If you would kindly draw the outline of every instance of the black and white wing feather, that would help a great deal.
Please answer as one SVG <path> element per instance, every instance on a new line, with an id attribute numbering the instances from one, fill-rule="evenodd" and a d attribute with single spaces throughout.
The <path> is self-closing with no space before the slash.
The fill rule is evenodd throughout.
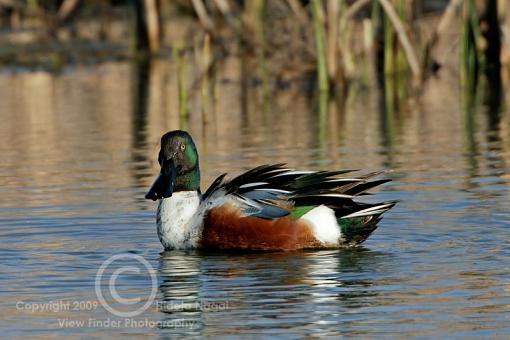
<path id="1" fill-rule="evenodd" d="M 334 210 L 337 218 L 352 217 L 381 214 L 392 207 L 396 202 L 385 202 L 376 204 L 358 203 L 353 200 L 356 196 L 364 194 L 372 188 L 389 181 L 388 179 L 369 181 L 380 173 L 372 173 L 357 177 L 342 178 L 336 177 L 356 170 L 324 171 L 298 171 L 284 167 L 284 163 L 273 165 L 262 165 L 252 169 L 230 180 L 225 180 L 226 174 L 219 176 L 211 185 L 202 197 L 206 205 L 213 206 L 218 206 L 228 202 L 238 207 L 243 215 L 272 219 L 282 217 L 291 213 L 294 207 L 326 205 Z"/>

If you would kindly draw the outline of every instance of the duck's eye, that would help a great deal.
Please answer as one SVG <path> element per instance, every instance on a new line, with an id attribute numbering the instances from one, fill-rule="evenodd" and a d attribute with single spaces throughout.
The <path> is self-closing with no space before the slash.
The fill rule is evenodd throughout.
<path id="1" fill-rule="evenodd" d="M 181 144 L 180 146 L 180 150 L 183 151 L 185 150 L 186 146 L 185 144 Z"/>

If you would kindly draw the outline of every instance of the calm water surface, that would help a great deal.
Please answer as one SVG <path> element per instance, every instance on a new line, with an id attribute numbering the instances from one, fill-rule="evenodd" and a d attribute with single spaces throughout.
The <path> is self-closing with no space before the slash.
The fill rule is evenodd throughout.
<path id="1" fill-rule="evenodd" d="M 201 157 L 203 188 L 224 171 L 235 173 L 264 162 L 285 162 L 296 168 L 346 168 L 387 171 L 393 181 L 378 191 L 377 200 L 396 199 L 403 201 L 385 217 L 372 237 L 360 249 L 271 253 L 205 253 L 194 251 L 162 252 L 155 230 L 155 204 L 142 198 L 158 170 L 155 162 L 160 134 L 185 124 L 179 121 L 175 74 L 171 64 L 157 63 L 147 69 L 125 63 L 104 64 L 96 67 L 71 69 L 56 75 L 40 72 L 0 73 L 0 193 L 0 307 L 2 338 L 73 336 L 87 337 L 166 336 L 185 334 L 200 336 L 319 336 L 323 335 L 370 338 L 507 338 L 510 333 L 510 112 L 504 106 L 487 106 L 483 87 L 475 98 L 463 98 L 452 78 L 433 79 L 427 86 L 421 99 L 394 110 L 377 91 L 356 87 L 344 102 L 329 103 L 324 117 L 319 114 L 314 99 L 304 96 L 299 85 L 277 90 L 268 102 L 258 87 L 241 87 L 237 72 L 239 60 L 228 60 L 217 78 L 216 101 L 203 110 L 198 99 L 190 99 L 190 118 L 187 126 L 196 138 Z M 125 317 L 113 314 L 98 302 L 95 286 L 96 274 L 104 262 L 116 254 L 139 255 L 148 262 L 149 269 L 129 257 L 111 263 L 99 283 L 107 304 L 124 313 L 138 309 L 152 292 L 151 273 L 155 278 L 155 301 L 139 315 Z M 137 267 L 141 272 L 117 272 L 113 292 L 107 285 L 116 268 Z M 117 292 L 121 299 L 142 298 L 122 305 L 115 297 Z"/>

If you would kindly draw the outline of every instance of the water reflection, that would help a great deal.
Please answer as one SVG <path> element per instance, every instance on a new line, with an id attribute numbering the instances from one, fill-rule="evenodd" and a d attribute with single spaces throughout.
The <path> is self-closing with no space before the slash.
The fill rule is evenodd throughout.
<path id="1" fill-rule="evenodd" d="M 196 326 L 191 330 L 180 330 L 181 332 L 208 335 L 220 329 L 227 334 L 235 332 L 240 334 L 251 333 L 255 325 L 260 332 L 291 328 L 296 329 L 312 325 L 312 331 L 319 335 L 337 332 L 338 320 L 334 318 L 352 308 L 359 308 L 376 303 L 378 294 L 370 278 L 371 274 L 378 271 L 387 259 L 387 254 L 361 249 L 357 251 L 336 251 L 254 254 L 182 252 L 174 251 L 161 253 L 159 268 L 161 280 L 160 288 L 163 305 L 167 307 L 163 312 L 167 321 L 191 320 Z M 258 315 L 251 319 L 249 315 Z"/>
<path id="2" fill-rule="evenodd" d="M 150 167 L 152 154 L 148 154 L 142 151 L 147 150 L 147 117 L 149 108 L 150 92 L 151 61 L 147 58 L 144 58 L 132 64 L 132 93 L 131 97 L 133 102 L 132 109 L 133 124 L 131 133 L 133 137 L 132 154 L 132 162 L 133 168 L 132 175 L 135 183 L 135 187 L 144 188 L 143 176 L 140 174 L 147 171 Z"/>
<path id="3" fill-rule="evenodd" d="M 168 252 L 159 255 L 160 247 L 155 230 L 154 204 L 142 199 L 159 167 L 156 160 L 159 138 L 166 131 L 180 127 L 176 64 L 163 60 L 106 63 L 92 67 L 81 67 L 56 74 L 42 72 L 0 73 L 0 111 L 3 119 L 0 125 L 0 230 L 1 314 L 6 316 L 5 334 L 19 337 L 15 325 L 21 324 L 31 334 L 48 334 L 56 328 L 55 314 L 29 315 L 15 309 L 16 300 L 96 299 L 92 281 L 99 264 L 113 254 L 135 251 L 159 269 L 161 302 L 229 302 L 223 311 L 194 305 L 163 312 L 151 308 L 142 317 L 170 320 L 192 320 L 195 328 L 123 329 L 125 333 L 158 335 L 191 334 L 210 336 L 233 335 L 318 335 L 375 337 L 382 335 L 399 337 L 494 336 L 507 333 L 509 305 L 508 248 L 510 213 L 510 113 L 505 104 L 509 75 L 494 83 L 482 79 L 468 92 L 459 91 L 458 76 L 448 70 L 427 82 L 419 99 L 403 99 L 374 84 L 350 87 L 345 96 L 321 101 L 303 89 L 306 79 L 279 86 L 277 80 L 267 79 L 270 98 L 258 82 L 253 82 L 252 65 L 231 54 L 211 70 L 208 96 L 201 96 L 200 87 L 190 86 L 188 125 L 200 151 L 203 188 L 222 172 L 234 173 L 266 162 L 282 162 L 298 168 L 360 168 L 368 171 L 386 169 L 394 181 L 382 187 L 377 198 L 403 200 L 383 221 L 363 249 L 356 251 L 327 251 L 259 254 Z M 107 329 L 89 330 L 66 329 L 64 333 L 75 336 L 106 336 L 117 333 Z M 104 309 L 73 314 L 80 317 L 105 317 Z M 187 79 L 196 79 L 196 58 L 190 58 Z M 132 291 L 145 291 L 147 287 L 137 286 Z"/>

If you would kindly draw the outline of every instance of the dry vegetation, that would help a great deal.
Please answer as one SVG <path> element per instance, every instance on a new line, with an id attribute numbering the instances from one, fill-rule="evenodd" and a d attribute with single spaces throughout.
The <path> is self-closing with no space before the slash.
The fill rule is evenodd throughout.
<path id="1" fill-rule="evenodd" d="M 310 75 L 316 74 L 317 83 L 314 87 L 327 94 L 344 94 L 347 87 L 354 81 L 368 81 L 367 77 L 375 77 L 401 92 L 407 92 L 408 85 L 417 90 L 442 67 L 455 68 L 463 84 L 473 83 L 480 73 L 499 78 L 501 66 L 510 60 L 510 9 L 507 1 L 448 0 L 427 1 L 419 0 L 262 0 L 244 1 L 222 0 L 183 0 L 168 2 L 159 0 L 99 1 L 61 0 L 33 1 L 0 0 L 3 27 L 8 28 L 0 37 L 0 61 L 6 64 L 21 64 L 27 66 L 42 64 L 57 69 L 69 63 L 108 58 L 171 58 L 184 68 L 180 70 L 182 84 L 180 97 L 185 103 L 188 91 L 200 88 L 203 94 L 216 65 L 224 60 L 227 54 L 240 54 L 248 57 L 246 66 L 252 76 L 250 81 L 261 83 L 267 94 L 271 86 L 277 86 L 296 79 L 310 79 Z M 191 56 L 200 70 L 193 79 L 186 79 L 185 74 L 189 59 L 182 55 Z"/>

